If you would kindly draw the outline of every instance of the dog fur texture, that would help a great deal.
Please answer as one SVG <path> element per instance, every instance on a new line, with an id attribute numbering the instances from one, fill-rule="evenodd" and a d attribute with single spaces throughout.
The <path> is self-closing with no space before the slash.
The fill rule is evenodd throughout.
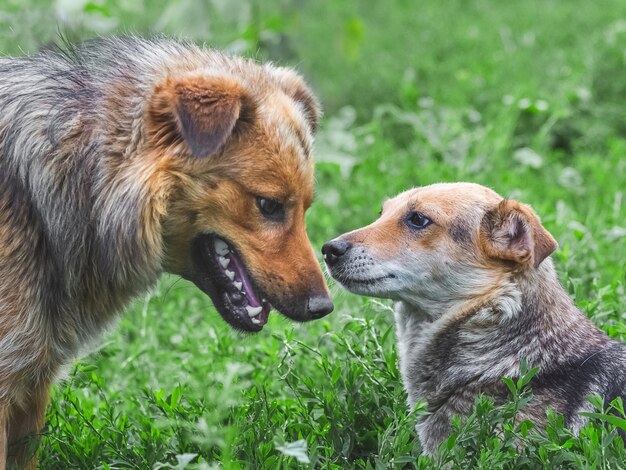
<path id="1" fill-rule="evenodd" d="M 189 278 L 212 298 L 219 312 L 233 327 L 254 332 L 262 329 L 271 305 L 293 320 L 306 321 L 326 314 L 333 308 L 323 277 L 305 231 L 304 213 L 312 202 L 314 165 L 310 150 L 320 114 L 318 103 L 301 78 L 292 70 L 228 56 L 190 44 L 166 39 L 107 38 L 93 41 L 65 52 L 47 50 L 31 57 L 0 59 L 0 366 L 0 469 L 7 458 L 17 466 L 36 465 L 17 442 L 42 428 L 49 387 L 62 366 L 72 362 L 92 339 L 104 331 L 131 298 L 152 286 L 163 271 Z M 222 258 L 215 252 L 218 242 L 227 247 Z M 218 261 L 235 265 L 237 269 L 220 268 Z"/>
<path id="2" fill-rule="evenodd" d="M 350 291 L 363 295 L 395 299 L 395 317 L 401 372 L 411 408 L 420 400 L 427 403 L 429 414 L 418 422 L 417 431 L 425 452 L 433 454 L 449 433 L 451 417 L 468 413 L 477 395 L 483 392 L 502 402 L 508 393 L 502 377 L 518 377 L 521 358 L 541 369 L 531 382 L 534 398 L 521 412 L 520 419 L 529 419 L 539 425 L 546 421 L 546 406 L 562 414 L 568 426 L 577 431 L 586 421 L 579 413 L 592 410 L 585 397 L 595 392 L 608 402 L 619 396 L 626 398 L 626 347 L 600 331 L 576 307 L 559 282 L 550 255 L 558 246 L 529 206 L 503 198 L 488 188 L 468 183 L 434 184 L 410 190 L 384 203 L 381 217 L 372 224 L 344 235 L 326 244 L 323 250 L 331 275 Z"/>

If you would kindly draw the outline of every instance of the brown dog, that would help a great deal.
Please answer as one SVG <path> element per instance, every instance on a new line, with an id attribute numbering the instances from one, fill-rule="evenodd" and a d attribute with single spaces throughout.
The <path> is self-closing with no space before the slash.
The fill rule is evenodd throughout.
<path id="1" fill-rule="evenodd" d="M 30 461 L 21 440 L 42 428 L 49 388 L 61 366 L 72 361 L 86 344 L 104 330 L 133 296 L 152 286 L 164 270 L 188 278 L 211 297 L 221 316 L 237 330 L 261 331 L 272 305 L 292 320 L 305 321 L 325 316 L 333 309 L 327 288 L 305 231 L 304 214 L 312 202 L 314 167 L 310 148 L 319 117 L 319 105 L 300 77 L 291 70 L 256 63 L 166 39 L 150 41 L 130 38 L 97 40 L 66 53 L 46 51 L 29 58 L 0 59 L 0 326 L 0 468 L 4 468 L 8 444 L 9 460 L 23 466 Z"/>
<path id="2" fill-rule="evenodd" d="M 546 406 L 563 414 L 568 425 L 577 431 L 586 421 L 580 412 L 593 410 L 585 396 L 594 393 L 602 395 L 607 403 L 619 396 L 626 397 L 626 347 L 598 330 L 575 306 L 559 282 L 550 255 L 558 245 L 529 206 L 503 198 L 488 188 L 467 183 L 433 185 L 408 191 L 384 203 L 380 219 L 368 226 L 344 235 L 326 244 L 323 249 L 332 276 L 350 291 L 364 295 L 394 299 L 400 367 L 411 407 L 419 400 L 426 401 L 430 413 L 419 421 L 417 430 L 425 451 L 432 454 L 449 433 L 451 416 L 467 414 L 479 393 L 486 393 L 501 401 L 509 394 L 502 378 L 519 376 L 519 362 L 524 358 L 541 369 L 531 382 L 534 398 L 520 413 L 521 419 L 529 419 L 540 425 L 546 421 Z"/>

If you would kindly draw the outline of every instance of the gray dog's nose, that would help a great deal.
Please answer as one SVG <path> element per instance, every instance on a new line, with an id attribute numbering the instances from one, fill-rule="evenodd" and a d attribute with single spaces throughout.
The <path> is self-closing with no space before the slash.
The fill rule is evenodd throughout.
<path id="1" fill-rule="evenodd" d="M 330 266 L 334 265 L 339 259 L 342 256 L 349 250 L 352 245 L 345 241 L 340 238 L 330 241 L 323 245 L 322 250 L 326 263 Z"/>
<path id="2" fill-rule="evenodd" d="M 332 301 L 329 296 L 325 295 L 320 295 L 318 296 L 314 296 L 309 298 L 307 304 L 307 312 L 313 319 L 317 319 L 322 317 L 332 312 L 334 308 Z"/>

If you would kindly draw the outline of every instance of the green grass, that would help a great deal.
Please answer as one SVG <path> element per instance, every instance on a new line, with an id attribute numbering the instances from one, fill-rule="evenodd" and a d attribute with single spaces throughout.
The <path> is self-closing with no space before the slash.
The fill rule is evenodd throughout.
<path id="1" fill-rule="evenodd" d="M 532 204 L 560 244 L 555 259 L 563 284 L 592 321 L 616 338 L 626 340 L 626 202 L 623 195 L 626 188 L 626 3 L 620 0 L 519 2 L 473 1 L 267 1 L 136 2 L 108 0 L 104 2 L 66 1 L 58 14 L 73 23 L 62 28 L 72 38 L 92 37 L 96 32 L 159 30 L 299 67 L 316 87 L 327 109 L 317 148 L 317 199 L 306 219 L 314 245 L 376 219 L 381 200 L 407 188 L 442 181 L 468 180 L 488 185 L 504 195 Z M 155 290 L 130 308 L 99 350 L 86 357 L 55 389 L 40 450 L 41 468 L 431 468 L 435 463 L 422 457 L 397 368 L 390 304 L 347 294 L 334 287 L 336 312 L 322 321 L 295 326 L 274 313 L 262 334 L 241 336 L 224 325 L 207 298 L 190 285 L 166 276 Z M 625 468 L 626 452 L 612 425 L 591 424 L 574 437 L 555 415 L 544 434 L 514 422 L 515 411 L 529 396 L 522 382 L 512 402 L 498 408 L 483 397 L 465 424 L 457 423 L 453 437 L 444 445 L 440 463 L 450 462 L 450 468 Z M 46 1 L 0 3 L 0 50 L 7 53 L 33 50 L 55 36 L 57 27 Z"/>

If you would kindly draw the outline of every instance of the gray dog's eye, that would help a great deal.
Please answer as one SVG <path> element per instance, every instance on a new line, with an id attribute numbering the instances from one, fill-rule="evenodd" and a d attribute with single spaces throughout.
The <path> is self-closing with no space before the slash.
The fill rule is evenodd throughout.
<path id="1" fill-rule="evenodd" d="M 256 198 L 257 206 L 262 215 L 267 218 L 274 221 L 280 221 L 284 220 L 285 213 L 283 204 L 275 200 L 258 196 Z"/>
<path id="2" fill-rule="evenodd" d="M 411 212 L 407 218 L 407 223 L 411 228 L 418 229 L 423 229 L 432 224 L 432 220 L 427 217 L 423 214 L 419 212 Z"/>

